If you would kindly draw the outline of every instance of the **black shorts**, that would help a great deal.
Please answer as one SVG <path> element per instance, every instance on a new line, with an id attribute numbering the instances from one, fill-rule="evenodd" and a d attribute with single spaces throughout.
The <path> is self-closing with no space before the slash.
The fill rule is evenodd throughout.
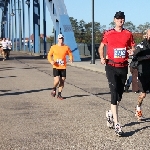
<path id="1" fill-rule="evenodd" d="M 150 76 L 144 76 L 138 75 L 138 81 L 139 91 L 145 93 L 146 93 L 147 90 L 150 90 Z"/>
<path id="2" fill-rule="evenodd" d="M 4 52 L 9 52 L 11 50 L 9 49 L 3 49 Z"/>
<path id="3" fill-rule="evenodd" d="M 53 75 L 54 77 L 58 76 L 62 77 L 66 77 L 66 69 L 59 69 L 53 68 Z"/>

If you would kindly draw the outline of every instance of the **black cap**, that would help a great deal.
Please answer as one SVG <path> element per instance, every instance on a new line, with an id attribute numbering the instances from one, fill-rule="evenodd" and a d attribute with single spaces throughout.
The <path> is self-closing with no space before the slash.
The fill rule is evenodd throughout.
<path id="1" fill-rule="evenodd" d="M 119 19 L 125 19 L 125 17 L 124 12 L 119 11 L 118 13 L 117 11 L 114 17 L 114 18 Z"/>

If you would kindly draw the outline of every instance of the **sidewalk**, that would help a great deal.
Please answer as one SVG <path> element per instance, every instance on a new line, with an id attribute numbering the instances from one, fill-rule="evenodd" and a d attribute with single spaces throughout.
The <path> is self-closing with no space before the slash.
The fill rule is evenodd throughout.
<path id="1" fill-rule="evenodd" d="M 91 60 L 78 62 L 74 62 L 71 64 L 70 62 L 69 65 L 71 66 L 85 69 L 98 72 L 106 74 L 104 73 L 106 73 L 105 70 L 105 65 L 102 65 L 100 61 L 100 59 L 96 59 L 95 62 L 95 64 L 91 64 Z M 128 76 L 132 75 L 131 74 L 130 69 L 128 72 Z M 131 61 L 131 59 L 129 59 L 129 64 Z"/>
<path id="2" fill-rule="evenodd" d="M 77 67 L 90 70 L 100 72 L 105 73 L 105 65 L 102 65 L 100 62 L 100 60 L 95 60 L 95 64 L 91 64 L 91 61 L 85 61 L 77 62 L 73 62 L 71 65 L 69 62 L 69 65 L 76 67 Z"/>

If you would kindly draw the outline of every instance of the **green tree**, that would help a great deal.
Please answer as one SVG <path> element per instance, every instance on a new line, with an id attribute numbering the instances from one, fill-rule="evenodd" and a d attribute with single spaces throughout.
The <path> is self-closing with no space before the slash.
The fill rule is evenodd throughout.
<path id="1" fill-rule="evenodd" d="M 132 32 L 134 32 L 136 28 L 134 24 L 130 21 L 124 23 L 124 28 L 125 28 L 131 31 Z M 110 28 L 114 28 L 115 26 L 115 22 L 112 22 L 108 25 L 110 25 Z"/>
<path id="2" fill-rule="evenodd" d="M 75 19 L 72 17 L 69 18 L 72 26 L 72 28 L 76 36 L 76 32 L 77 33 L 79 29 L 77 28 L 79 28 L 77 19 Z"/>
<path id="3" fill-rule="evenodd" d="M 142 33 L 146 30 L 150 28 L 150 23 L 148 22 L 147 21 L 144 25 L 140 24 L 137 28 L 137 32 Z"/>
<path id="4" fill-rule="evenodd" d="M 47 38 L 47 42 L 50 43 L 54 43 L 54 37 L 52 36 L 48 37 Z"/>
<path id="5" fill-rule="evenodd" d="M 114 28 L 115 27 L 115 23 L 113 22 L 112 22 L 109 24 L 110 28 Z"/>
<path id="6" fill-rule="evenodd" d="M 135 32 L 136 30 L 136 28 L 134 24 L 130 21 L 124 23 L 124 28 L 130 30 L 131 32 Z"/>

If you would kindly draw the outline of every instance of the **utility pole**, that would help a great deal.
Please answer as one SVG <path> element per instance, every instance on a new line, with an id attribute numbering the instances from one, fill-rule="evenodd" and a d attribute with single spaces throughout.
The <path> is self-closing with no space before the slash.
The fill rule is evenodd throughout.
<path id="1" fill-rule="evenodd" d="M 91 64 L 95 64 L 95 42 L 94 29 L 94 0 L 92 0 L 92 53 Z"/>

